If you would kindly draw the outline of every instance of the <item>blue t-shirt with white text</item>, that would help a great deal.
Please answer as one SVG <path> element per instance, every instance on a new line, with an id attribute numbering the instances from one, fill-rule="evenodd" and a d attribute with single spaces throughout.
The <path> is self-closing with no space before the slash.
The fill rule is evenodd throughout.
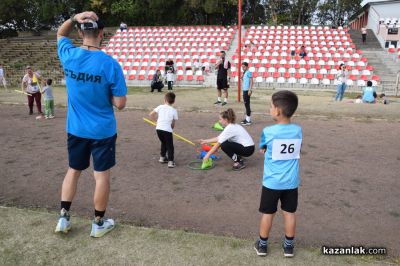
<path id="1" fill-rule="evenodd" d="M 299 157 L 295 159 L 274 159 L 274 156 L 290 156 L 290 152 L 298 152 L 298 157 L 301 148 L 302 136 L 302 130 L 299 125 L 290 123 L 291 124 L 277 124 L 264 128 L 261 134 L 259 146 L 260 149 L 266 149 L 264 157 L 263 186 L 271 189 L 280 190 L 284 190 L 297 188 L 300 184 L 299 167 Z M 279 146 L 274 146 L 274 140 Z M 276 149 L 273 157 L 273 147 Z"/>
<path id="2" fill-rule="evenodd" d="M 58 55 L 63 66 L 65 75 L 68 99 L 68 106 L 66 128 L 67 132 L 71 134 L 82 138 L 97 139 L 102 139 L 114 136 L 117 132 L 115 116 L 111 100 L 111 96 L 121 97 L 126 95 L 127 89 L 123 73 L 121 67 L 117 61 L 102 51 L 91 51 L 79 48 L 74 46 L 69 38 L 63 37 L 58 40 Z"/>

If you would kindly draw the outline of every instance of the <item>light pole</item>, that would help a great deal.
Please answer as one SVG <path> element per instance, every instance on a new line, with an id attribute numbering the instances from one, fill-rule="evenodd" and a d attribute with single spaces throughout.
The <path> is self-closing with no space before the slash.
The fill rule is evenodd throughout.
<path id="1" fill-rule="evenodd" d="M 238 67 L 237 65 L 238 73 L 238 90 L 237 101 L 240 102 L 241 96 L 241 63 L 242 59 L 241 54 L 241 46 L 242 48 L 241 41 L 241 35 L 242 17 L 242 1 L 240 0 L 238 0 L 238 43 Z"/>

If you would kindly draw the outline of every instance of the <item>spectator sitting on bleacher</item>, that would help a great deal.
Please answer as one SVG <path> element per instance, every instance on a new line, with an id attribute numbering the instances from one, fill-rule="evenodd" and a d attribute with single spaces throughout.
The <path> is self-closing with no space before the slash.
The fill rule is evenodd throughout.
<path id="1" fill-rule="evenodd" d="M 376 103 L 376 99 L 377 95 L 371 81 L 368 81 L 367 84 L 367 86 L 363 88 L 362 99 L 364 104 L 365 103 Z"/>
<path id="2" fill-rule="evenodd" d="M 194 63 L 193 66 L 194 64 L 194 71 L 201 70 L 202 69 L 202 65 L 200 61 L 199 60 L 198 58 Z"/>
<path id="3" fill-rule="evenodd" d="M 161 92 L 163 87 L 164 87 L 162 75 L 160 70 L 157 70 L 153 77 L 151 84 L 151 92 L 154 92 L 154 90 L 158 90 L 158 92 Z"/>
<path id="4" fill-rule="evenodd" d="M 301 46 L 299 53 L 299 55 L 302 59 L 303 58 L 306 56 L 307 56 L 307 54 L 305 50 L 305 46 Z"/>
<path id="5" fill-rule="evenodd" d="M 127 28 L 128 28 L 126 23 L 122 22 L 120 24 L 120 30 L 122 33 L 125 29 L 126 32 Z"/>
<path id="6" fill-rule="evenodd" d="M 208 62 L 207 61 L 203 63 L 202 66 L 202 71 L 206 73 L 206 74 L 210 72 L 210 66 Z"/>
<path id="7" fill-rule="evenodd" d="M 173 62 L 172 57 L 168 57 L 168 59 L 165 64 L 165 72 L 167 72 L 170 68 L 173 74 L 174 72 L 175 74 L 174 64 L 174 60 Z"/>

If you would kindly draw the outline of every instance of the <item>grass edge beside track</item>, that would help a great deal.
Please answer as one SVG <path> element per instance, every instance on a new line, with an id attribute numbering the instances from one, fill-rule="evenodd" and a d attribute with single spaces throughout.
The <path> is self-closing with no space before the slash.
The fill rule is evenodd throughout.
<path id="1" fill-rule="evenodd" d="M 0 265 L 38 265 L 58 263 L 62 265 L 67 264 L 79 264 L 92 265 L 100 263 L 112 264 L 147 265 L 269 265 L 387 265 L 400 264 L 400 258 L 394 258 L 374 256 L 322 256 L 319 248 L 312 248 L 296 247 L 296 256 L 291 259 L 284 258 L 280 246 L 274 243 L 270 244 L 268 257 L 263 258 L 257 257 L 253 248 L 253 240 L 249 240 L 188 232 L 181 230 L 169 230 L 140 227 L 117 223 L 116 229 L 106 236 L 100 239 L 93 239 L 89 237 L 90 219 L 72 216 L 72 230 L 66 235 L 60 235 L 53 232 L 57 219 L 57 213 L 41 209 L 22 209 L 0 206 L 0 216 L 3 220 L 0 224 Z"/>

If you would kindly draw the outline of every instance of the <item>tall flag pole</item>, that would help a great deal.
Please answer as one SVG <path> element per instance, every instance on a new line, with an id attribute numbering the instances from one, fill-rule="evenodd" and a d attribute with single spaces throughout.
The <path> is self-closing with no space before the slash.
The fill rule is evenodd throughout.
<path id="1" fill-rule="evenodd" d="M 242 40 L 241 36 L 242 22 L 242 0 L 238 0 L 238 44 L 238 64 L 237 68 L 238 72 L 238 90 L 237 101 L 240 102 L 241 96 L 241 68 L 242 56 L 241 58 L 242 52 L 241 54 L 242 46 Z"/>

